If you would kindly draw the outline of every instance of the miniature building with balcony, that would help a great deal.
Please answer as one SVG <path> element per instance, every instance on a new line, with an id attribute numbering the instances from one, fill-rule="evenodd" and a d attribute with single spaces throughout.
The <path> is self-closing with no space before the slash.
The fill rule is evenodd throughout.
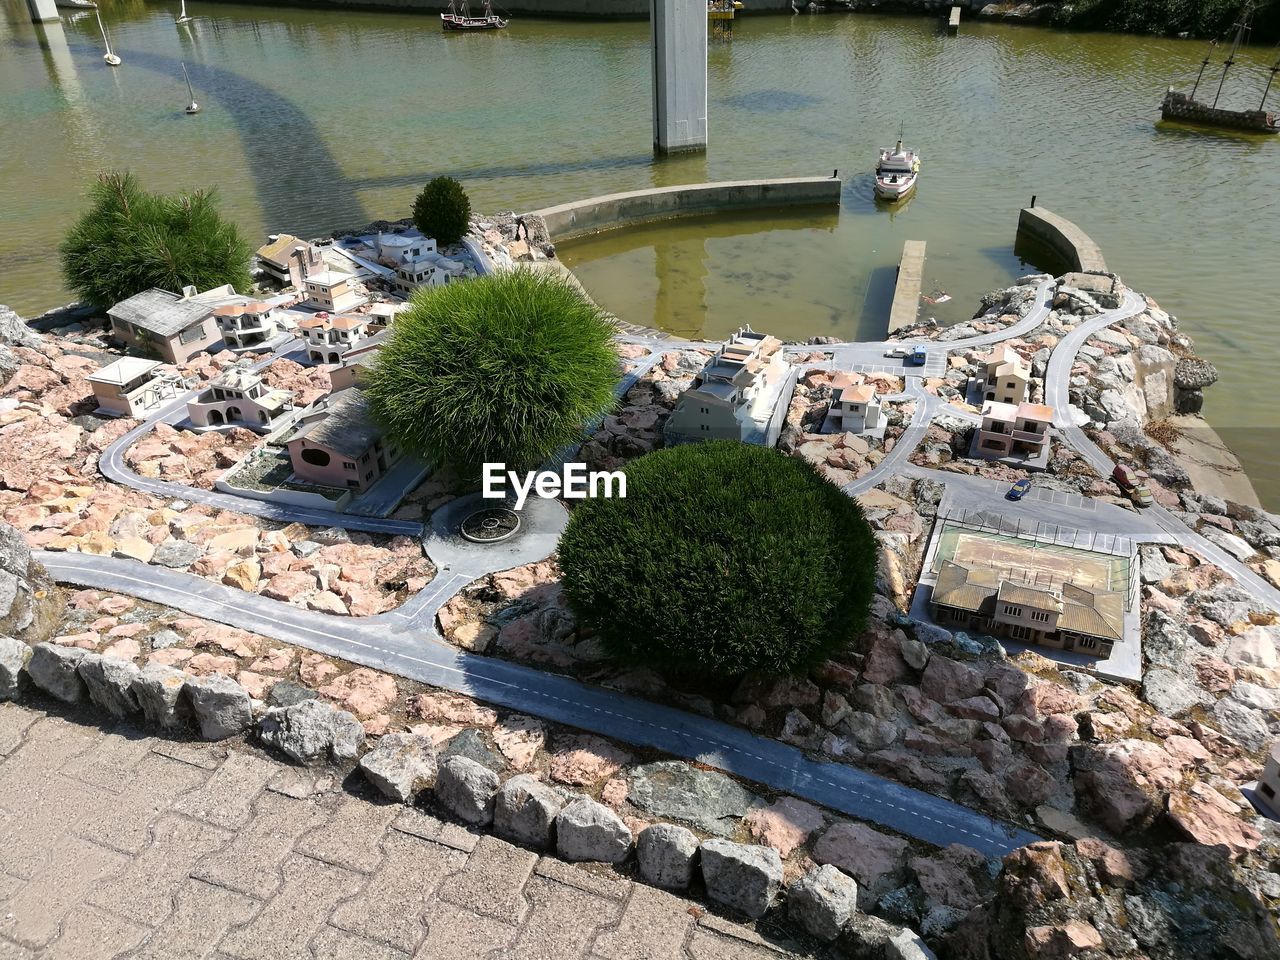
<path id="1" fill-rule="evenodd" d="M 327 269 L 306 273 L 300 286 L 305 298 L 303 305 L 319 311 L 334 313 L 343 313 L 354 309 L 365 302 L 365 298 L 353 288 L 354 277 L 349 274 Z"/>
<path id="2" fill-rule="evenodd" d="M 273 389 L 264 384 L 261 375 L 254 371 L 235 367 L 226 370 L 213 380 L 208 387 L 187 403 L 188 418 L 195 427 L 215 427 L 225 425 L 237 425 L 264 432 L 279 427 L 294 408 L 292 392 Z"/>
<path id="3" fill-rule="evenodd" d="M 274 306 L 258 300 L 248 300 L 243 303 L 225 304 L 216 308 L 213 315 L 224 342 L 232 349 L 244 349 L 265 345 L 274 339 L 279 331 Z"/>
<path id="4" fill-rule="evenodd" d="M 692 442 L 715 439 L 728 439 L 759 443 L 766 442 L 768 426 L 781 392 L 788 380 L 789 367 L 778 339 L 742 327 L 726 340 L 695 378 L 693 383 L 680 397 L 664 428 L 667 443 Z"/>
<path id="5" fill-rule="evenodd" d="M 347 353 L 370 336 L 368 318 L 357 314 L 336 316 L 322 312 L 298 322 L 298 333 L 306 339 L 308 357 L 315 363 L 339 364 Z"/>
<path id="6" fill-rule="evenodd" d="M 92 387 L 98 407 L 96 412 L 100 415 L 128 417 L 144 417 L 157 409 L 167 400 L 175 399 L 184 387 L 179 377 L 171 371 L 165 371 L 158 361 L 134 357 L 123 357 L 85 377 Z"/>
<path id="7" fill-rule="evenodd" d="M 976 437 L 974 451 L 978 456 L 988 459 L 1014 458 L 1030 460 L 1047 453 L 1050 427 L 1055 412 L 1052 407 L 1024 402 L 1017 405 L 986 400 L 981 411 L 982 423 Z"/>

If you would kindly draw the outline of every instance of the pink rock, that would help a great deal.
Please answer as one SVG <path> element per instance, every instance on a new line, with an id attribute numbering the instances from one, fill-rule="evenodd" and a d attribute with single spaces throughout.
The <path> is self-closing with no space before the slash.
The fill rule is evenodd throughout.
<path id="1" fill-rule="evenodd" d="M 494 574 L 493 579 L 494 588 L 502 597 L 510 599 L 527 595 L 539 585 L 549 584 L 559 579 L 559 570 L 552 561 L 542 561 Z"/>
<path id="2" fill-rule="evenodd" d="M 910 674 L 910 668 L 901 656 L 899 640 L 893 635 L 877 635 L 866 653 L 863 665 L 863 679 L 867 682 L 885 685 L 897 682 Z"/>
<path id="3" fill-rule="evenodd" d="M 497 716 L 494 710 L 466 697 L 442 693 L 433 692 L 421 694 L 410 700 L 409 710 L 424 720 L 435 721 L 443 721 L 470 726 L 493 727 L 497 721 Z"/>
<path id="4" fill-rule="evenodd" d="M 347 608 L 340 597 L 329 591 L 321 591 L 308 597 L 305 604 L 308 609 L 326 613 L 333 615 L 344 616 L 348 614 Z"/>
<path id="5" fill-rule="evenodd" d="M 927 899 L 933 904 L 968 911 L 983 901 L 985 892 L 979 887 L 979 880 L 983 880 L 983 887 L 989 885 L 985 859 L 977 850 L 958 844 L 952 844 L 940 853 L 927 857 L 915 857 L 909 862 Z"/>
<path id="6" fill-rule="evenodd" d="M 423 723 L 410 726 L 408 731 L 414 734 L 428 737 L 435 746 L 439 746 L 460 733 L 463 727 L 455 724 L 440 724 Z"/>
<path id="7" fill-rule="evenodd" d="M 149 628 L 148 624 L 135 623 L 133 624 L 121 624 L 111 627 L 106 634 L 110 637 L 135 637 L 142 633 L 146 632 Z"/>
<path id="8" fill-rule="evenodd" d="M 217 656 L 206 652 L 194 655 L 186 663 L 185 669 L 193 675 L 200 676 L 218 674 L 230 677 L 234 676 L 238 669 L 238 662 L 233 657 Z"/>
<path id="9" fill-rule="evenodd" d="M 130 637 L 124 637 L 106 647 L 102 652 L 104 656 L 133 661 L 141 654 L 141 647 L 138 641 Z"/>
<path id="10" fill-rule="evenodd" d="M 604 785 L 601 792 L 601 802 L 613 808 L 620 808 L 629 795 L 629 783 L 623 778 L 614 778 L 607 781 Z"/>
<path id="11" fill-rule="evenodd" d="M 393 676 L 365 668 L 358 668 L 319 688 L 318 692 L 336 702 L 359 718 L 365 718 L 384 711 L 396 701 L 399 693 Z"/>
<path id="12" fill-rule="evenodd" d="M 215 647 L 230 655 L 245 658 L 256 656 L 258 648 L 258 641 L 252 634 L 220 624 L 207 624 L 191 632 L 190 637 L 193 647 Z"/>
<path id="13" fill-rule="evenodd" d="M 276 682 L 276 678 L 267 677 L 249 670 L 242 670 L 237 674 L 235 679 L 249 694 L 253 699 L 264 699 L 271 686 Z"/>
<path id="14" fill-rule="evenodd" d="M 1239 859 L 1258 847 L 1261 842 L 1261 835 L 1257 829 L 1242 819 L 1238 808 L 1206 783 L 1194 783 L 1187 791 L 1178 790 L 1169 795 L 1167 806 L 1168 818 L 1176 828 L 1195 842 L 1208 846 L 1225 846 L 1233 859 Z"/>
<path id="15" fill-rule="evenodd" d="M 505 718 L 496 725 L 493 730 L 494 741 L 500 751 L 517 771 L 527 770 L 545 743 L 546 735 L 546 728 L 544 723 L 536 718 L 523 715 L 513 715 Z"/>
<path id="16" fill-rule="evenodd" d="M 1125 852 L 1097 838 L 1083 838 L 1075 842 L 1076 851 L 1091 863 L 1103 881 L 1110 885 L 1123 887 L 1132 882 L 1141 875 L 1145 875 L 1143 868 Z"/>
<path id="17" fill-rule="evenodd" d="M 176 666 L 185 662 L 192 658 L 194 652 L 178 647 L 172 647 L 152 652 L 147 658 L 148 663 L 156 663 L 166 666 Z"/>
<path id="18" fill-rule="evenodd" d="M 108 596 L 99 601 L 97 608 L 99 612 L 111 615 L 118 615 L 127 611 L 136 605 L 136 601 L 132 598 L 120 596 Z"/>
<path id="19" fill-rule="evenodd" d="M 550 777 L 560 782 L 581 786 L 588 786 L 615 775 L 633 759 L 631 754 L 610 742 L 599 737 L 588 735 L 572 735 L 557 741 L 557 749 L 550 766 Z"/>
<path id="20" fill-rule="evenodd" d="M 985 681 L 981 672 L 966 664 L 935 654 L 929 660 L 921 679 L 920 690 L 929 698 L 942 703 L 949 703 L 975 697 L 983 690 Z"/>
<path id="21" fill-rule="evenodd" d="M 279 673 L 286 671 L 292 666 L 294 659 L 294 651 L 287 648 L 269 649 L 266 654 L 261 656 L 250 664 L 250 669 L 259 672 Z"/>
<path id="22" fill-rule="evenodd" d="M 62 635 L 53 637 L 51 642 L 61 645 L 91 650 L 96 650 L 100 639 L 100 635 L 92 631 L 69 635 Z"/>
<path id="23" fill-rule="evenodd" d="M 383 713 L 362 721 L 362 727 L 367 736 L 380 736 L 386 733 L 390 727 L 391 723 L 391 718 L 389 714 Z"/>
<path id="24" fill-rule="evenodd" d="M 1102 947 L 1103 942 L 1096 928 L 1084 921 L 1072 920 L 1061 926 L 1040 926 L 1026 929 L 1024 943 L 1028 957 L 1032 960 L 1064 960 Z"/>
<path id="25" fill-rule="evenodd" d="M 289 571 L 273 575 L 270 579 L 263 582 L 259 590 L 262 595 L 274 599 L 284 601 L 292 601 L 301 597 L 316 589 L 316 577 L 309 572 L 297 571 Z"/>
<path id="26" fill-rule="evenodd" d="M 784 797 L 766 808 L 755 808 L 748 813 L 745 819 L 748 830 L 757 843 L 776 849 L 781 857 L 786 858 L 799 846 L 807 842 L 810 836 L 824 825 L 825 821 L 821 810 L 810 804 L 792 797 Z"/>
<path id="27" fill-rule="evenodd" d="M 955 715 L 964 719 L 969 719 L 981 721 L 991 721 L 999 719 L 999 711 L 995 704 L 988 696 L 975 696 L 947 704 L 947 709 Z"/>
<path id="28" fill-rule="evenodd" d="M 1052 682 L 1042 682 L 1027 689 L 1018 700 L 1015 711 L 1037 721 L 1052 714 L 1067 713 L 1074 714 L 1084 709 L 1085 703 L 1081 697 L 1065 687 Z"/>
<path id="29" fill-rule="evenodd" d="M 902 873 L 903 859 L 908 847 L 906 841 L 877 831 L 864 824 L 844 822 L 833 825 L 819 839 L 813 850 L 813 859 L 820 864 L 832 864 L 854 877 L 860 885 L 878 894 L 896 885 Z"/>
<path id="30" fill-rule="evenodd" d="M 303 683 L 314 688 L 320 686 L 339 673 L 339 668 L 320 654 L 312 652 L 304 652 L 301 657 L 300 678 Z"/>

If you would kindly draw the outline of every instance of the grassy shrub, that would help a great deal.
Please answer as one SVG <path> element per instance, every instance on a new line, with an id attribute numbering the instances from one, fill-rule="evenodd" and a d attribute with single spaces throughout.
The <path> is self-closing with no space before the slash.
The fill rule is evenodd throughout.
<path id="1" fill-rule="evenodd" d="M 390 436 L 426 460 L 449 463 L 472 475 L 482 462 L 505 462 L 513 469 L 533 466 L 580 438 L 585 424 L 612 408 L 620 366 L 611 342 L 615 328 L 606 315 L 562 279 L 518 269 L 483 278 L 416 290 L 409 309 L 400 314 L 365 381 L 372 413 Z"/>
<path id="2" fill-rule="evenodd" d="M 415 200 L 412 213 L 415 224 L 424 235 L 434 238 L 441 245 L 457 244 L 468 230 L 471 212 L 470 201 L 460 182 L 450 177 L 442 176 L 430 181 L 419 194 Z"/>
<path id="3" fill-rule="evenodd" d="M 1062 7 L 1057 16 L 1059 22 L 1070 27 L 1156 34 L 1176 34 L 1186 32 L 1199 37 L 1229 37 L 1233 23 L 1242 6 L 1241 0 L 1078 0 Z M 1273 34 L 1277 10 L 1280 6 L 1273 2 L 1259 4 L 1259 13 L 1255 20 L 1255 35 L 1258 39 Z"/>
<path id="4" fill-rule="evenodd" d="M 251 250 L 234 225 L 223 220 L 218 213 L 213 190 L 169 196 L 144 192 L 131 174 L 109 173 L 100 175 L 90 189 L 91 207 L 70 230 L 60 249 L 64 281 L 83 300 L 103 309 L 153 286 L 178 293 L 185 284 L 205 289 L 228 283 L 243 291 L 251 284 L 248 267 Z"/>
<path id="5" fill-rule="evenodd" d="M 588 499 L 576 507 L 559 546 L 565 593 L 584 624 L 598 633 L 609 655 L 624 662 L 730 678 L 751 671 L 793 673 L 815 664 L 864 630 L 875 580 L 877 551 L 874 536 L 858 505 L 802 461 L 762 447 L 724 441 L 667 448 L 644 456 L 627 465 L 627 499 Z"/>

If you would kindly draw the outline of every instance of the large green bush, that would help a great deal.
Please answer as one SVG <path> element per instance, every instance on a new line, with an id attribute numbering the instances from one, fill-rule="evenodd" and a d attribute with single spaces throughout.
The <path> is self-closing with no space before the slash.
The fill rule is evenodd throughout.
<path id="1" fill-rule="evenodd" d="M 1078 0 L 1061 7 L 1056 18 L 1061 24 L 1073 27 L 1142 33 L 1169 34 L 1187 33 L 1203 38 L 1220 37 L 1229 39 L 1233 24 L 1243 5 L 1242 0 Z M 1274 35 L 1279 5 L 1269 0 L 1259 5 L 1259 12 L 1254 22 L 1255 36 L 1260 39 Z"/>
<path id="2" fill-rule="evenodd" d="M 445 176 L 433 178 L 424 188 L 415 199 L 412 212 L 414 223 L 425 236 L 433 237 L 441 246 L 458 243 L 468 230 L 471 212 L 470 201 L 462 185 L 455 179 Z"/>
<path id="3" fill-rule="evenodd" d="M 639 458 L 626 466 L 627 498 L 586 500 L 575 509 L 559 546 L 565 592 L 583 624 L 598 633 L 608 654 L 624 662 L 725 678 L 749 672 L 792 673 L 813 665 L 859 634 L 865 626 L 876 574 L 877 545 L 858 504 L 801 461 L 762 447 L 724 441 L 667 448 Z"/>
<path id="4" fill-rule="evenodd" d="M 145 192 L 130 173 L 102 173 L 90 189 L 91 207 L 70 230 L 60 249 L 64 277 L 68 286 L 84 301 L 103 309 L 153 286 L 178 293 L 186 284 L 206 289 L 228 283 L 243 291 L 251 284 L 248 267 L 251 250 L 234 225 L 223 220 L 217 212 L 216 197 L 212 190 L 169 196 Z"/>
<path id="5" fill-rule="evenodd" d="M 584 425 L 611 409 L 620 373 L 619 359 L 612 345 L 613 321 L 561 278 L 520 270 L 415 291 L 410 308 L 399 315 L 365 382 L 372 412 L 387 434 L 427 461 L 449 463 L 470 474 L 484 462 L 505 462 L 513 469 L 533 466 L 581 437 Z"/>

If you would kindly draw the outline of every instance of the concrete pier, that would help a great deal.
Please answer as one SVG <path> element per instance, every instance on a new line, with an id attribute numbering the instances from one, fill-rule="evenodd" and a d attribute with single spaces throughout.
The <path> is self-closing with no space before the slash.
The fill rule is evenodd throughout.
<path id="1" fill-rule="evenodd" d="M 27 5 L 31 14 L 32 22 L 39 23 L 56 21 L 60 19 L 56 7 L 55 0 L 27 0 Z"/>
<path id="2" fill-rule="evenodd" d="M 705 150 L 707 143 L 708 62 L 707 57 L 708 26 L 706 0 L 650 0 L 651 22 L 654 148 L 660 154 Z"/>
<path id="3" fill-rule="evenodd" d="M 951 7 L 948 23 L 948 32 L 951 34 L 956 34 L 959 32 L 961 20 L 961 7 L 956 5 Z"/>
<path id="4" fill-rule="evenodd" d="M 906 241 L 898 269 L 894 298 L 891 307 L 889 322 L 889 330 L 895 330 L 914 324 L 917 320 L 923 281 L 926 241 Z"/>
<path id="5" fill-rule="evenodd" d="M 1070 272 L 1108 273 L 1107 264 L 1098 245 L 1076 224 L 1042 207 L 1031 207 L 1020 210 L 1015 249 L 1029 241 L 1046 248 L 1063 261 Z"/>

